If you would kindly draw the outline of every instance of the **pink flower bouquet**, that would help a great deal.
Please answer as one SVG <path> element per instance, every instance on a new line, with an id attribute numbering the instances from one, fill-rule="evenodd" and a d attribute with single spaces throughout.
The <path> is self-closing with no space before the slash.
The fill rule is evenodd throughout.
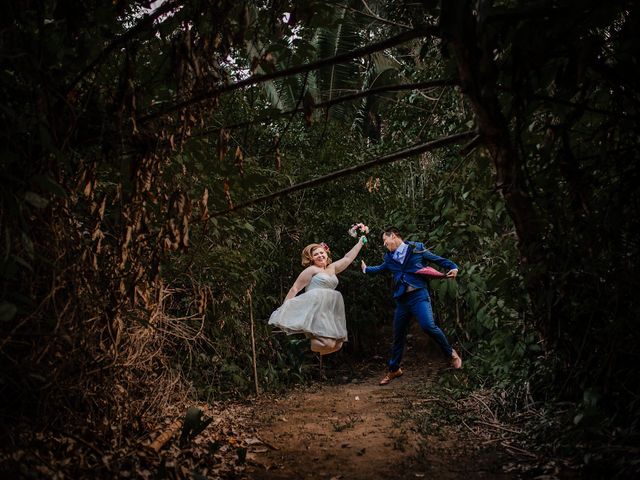
<path id="1" fill-rule="evenodd" d="M 359 235 L 367 235 L 369 232 L 369 227 L 362 223 L 357 223 L 353 225 L 352 225 L 348 232 L 350 236 L 354 237 L 354 238 L 358 236 Z"/>

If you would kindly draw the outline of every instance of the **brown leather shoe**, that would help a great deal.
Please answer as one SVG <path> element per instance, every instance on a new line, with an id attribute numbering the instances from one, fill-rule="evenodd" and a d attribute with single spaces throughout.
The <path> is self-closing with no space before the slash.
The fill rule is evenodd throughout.
<path id="1" fill-rule="evenodd" d="M 462 360 L 455 350 L 452 350 L 451 361 L 453 368 L 458 369 L 460 369 L 462 365 Z"/>
<path id="2" fill-rule="evenodd" d="M 381 385 L 385 385 L 389 383 L 392 380 L 403 375 L 403 371 L 400 367 L 398 370 L 392 372 L 388 372 L 386 376 L 381 380 L 379 384 Z"/>

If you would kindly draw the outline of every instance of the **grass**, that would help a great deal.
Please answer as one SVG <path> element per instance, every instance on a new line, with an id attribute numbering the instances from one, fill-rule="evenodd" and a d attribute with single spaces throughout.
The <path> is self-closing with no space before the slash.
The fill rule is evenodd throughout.
<path id="1" fill-rule="evenodd" d="M 358 416 L 350 415 L 346 421 L 342 422 L 332 422 L 333 428 L 335 432 L 340 432 L 350 428 L 354 427 L 357 423 L 362 421 L 362 418 Z"/>

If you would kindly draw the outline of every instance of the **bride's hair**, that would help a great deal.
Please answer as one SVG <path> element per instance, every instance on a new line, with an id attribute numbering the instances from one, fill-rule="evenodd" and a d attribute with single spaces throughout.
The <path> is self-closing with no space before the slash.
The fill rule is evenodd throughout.
<path id="1" fill-rule="evenodd" d="M 326 251 L 327 255 L 327 265 L 332 264 L 331 253 L 327 247 L 317 243 L 313 243 L 306 246 L 303 250 L 301 256 L 301 262 L 304 267 L 307 267 L 313 264 L 313 251 L 318 248 L 322 248 Z"/>

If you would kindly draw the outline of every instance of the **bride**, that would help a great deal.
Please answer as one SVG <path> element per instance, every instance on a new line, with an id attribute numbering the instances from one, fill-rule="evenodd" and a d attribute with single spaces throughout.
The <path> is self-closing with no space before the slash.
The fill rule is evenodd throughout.
<path id="1" fill-rule="evenodd" d="M 311 350 L 324 355 L 338 351 L 347 339 L 346 320 L 342 295 L 334 289 L 338 286 L 337 275 L 344 270 L 352 263 L 367 240 L 363 234 L 358 240 L 357 244 L 340 260 L 332 262 L 329 247 L 324 243 L 313 243 L 305 247 L 302 252 L 302 265 L 306 268 L 300 274 L 286 296 L 283 304 L 271 314 L 269 324 L 280 328 L 288 334 L 303 333 L 311 340 Z M 306 289 L 303 294 L 296 296 L 302 289 Z"/>

